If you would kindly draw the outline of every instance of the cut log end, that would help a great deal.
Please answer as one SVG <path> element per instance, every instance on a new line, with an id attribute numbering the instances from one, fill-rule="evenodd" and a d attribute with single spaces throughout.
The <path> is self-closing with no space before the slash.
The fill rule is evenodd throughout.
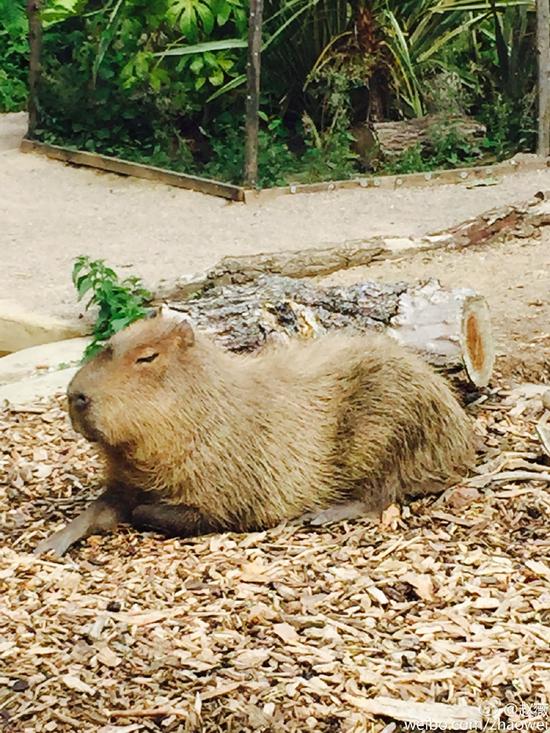
<path id="1" fill-rule="evenodd" d="M 424 355 L 433 365 L 448 370 L 455 368 L 464 369 L 469 382 L 478 388 L 487 386 L 492 375 L 495 353 L 488 304 L 482 296 L 468 289 L 446 290 L 435 280 L 431 280 L 418 287 L 410 287 L 400 296 L 397 312 L 390 321 L 389 334 L 404 344 Z"/>
<path id="2" fill-rule="evenodd" d="M 488 385 L 492 374 L 495 358 L 495 350 L 488 305 L 484 298 L 477 296 L 468 296 L 463 301 L 460 337 L 461 339 L 461 351 L 464 368 L 469 379 L 476 387 L 484 387 Z"/>

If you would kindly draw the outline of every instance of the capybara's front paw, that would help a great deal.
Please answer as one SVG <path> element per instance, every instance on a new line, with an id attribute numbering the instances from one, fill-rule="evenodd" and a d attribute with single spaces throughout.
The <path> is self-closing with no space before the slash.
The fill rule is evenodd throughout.
<path id="1" fill-rule="evenodd" d="M 68 531 L 68 526 L 56 532 L 40 542 L 33 551 L 34 556 L 40 556 L 47 553 L 51 553 L 57 557 L 62 557 L 70 547 L 73 541 L 71 535 Z"/>

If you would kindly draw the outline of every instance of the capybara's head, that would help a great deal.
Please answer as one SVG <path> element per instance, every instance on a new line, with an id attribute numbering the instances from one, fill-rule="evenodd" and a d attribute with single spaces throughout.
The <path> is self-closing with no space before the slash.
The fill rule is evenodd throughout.
<path id="1" fill-rule="evenodd" d="M 185 374 L 193 370 L 189 363 L 195 340 L 193 329 L 187 321 L 178 320 L 156 311 L 153 317 L 138 321 L 112 337 L 100 353 L 84 364 L 72 379 L 67 392 L 70 417 L 74 428 L 91 441 L 114 447 L 137 442 L 142 435 L 149 435 L 154 442 L 156 431 L 168 421 L 174 403 L 185 388 Z"/>

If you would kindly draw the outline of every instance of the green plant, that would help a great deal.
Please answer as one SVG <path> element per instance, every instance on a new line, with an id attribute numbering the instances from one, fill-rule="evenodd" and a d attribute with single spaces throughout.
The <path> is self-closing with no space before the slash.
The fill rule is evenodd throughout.
<path id="1" fill-rule="evenodd" d="M 24 3 L 20 0 L 0 0 L 0 112 L 9 112 L 18 111 L 24 108 L 27 96 L 28 55 L 27 24 Z"/>
<path id="2" fill-rule="evenodd" d="M 209 177 L 236 183 L 242 183 L 244 160 L 244 127 L 241 119 L 237 122 L 230 114 L 221 117 L 209 132 L 209 140 L 210 150 L 209 159 L 202 170 L 203 174 Z M 289 137 L 287 129 L 280 118 L 268 118 L 264 115 L 264 119 L 259 134 L 258 166 L 259 174 L 259 182 L 262 187 L 284 185 L 296 167 L 296 159 L 289 147 Z"/>
<path id="3" fill-rule="evenodd" d="M 89 294 L 86 309 L 97 305 L 98 311 L 91 342 L 86 349 L 83 359 L 88 359 L 100 350 L 107 339 L 133 322 L 145 316 L 147 312 L 146 307 L 153 295 L 143 287 L 140 278 L 133 276 L 120 280 L 115 271 L 105 265 L 104 260 L 93 260 L 83 255 L 75 260 L 72 273 L 72 280 L 80 300 Z"/>
<path id="4" fill-rule="evenodd" d="M 352 149 L 355 139 L 349 129 L 349 123 L 344 114 L 339 123 L 334 125 L 330 129 L 323 131 L 317 130 L 312 120 L 308 115 L 304 115 L 303 122 L 304 131 L 303 136 L 306 148 L 300 159 L 295 180 L 306 183 L 325 180 L 343 180 L 351 178 L 357 175 L 358 171 L 356 163 L 359 157 Z"/>
<path id="5" fill-rule="evenodd" d="M 379 171 L 380 173 L 390 175 L 400 175 L 409 173 L 426 171 L 430 169 L 428 164 L 423 155 L 422 145 L 415 144 L 404 151 L 399 155 L 383 163 Z"/>
<path id="6" fill-rule="evenodd" d="M 494 26 L 485 32 L 489 43 L 479 59 L 483 96 L 487 101 L 481 104 L 478 114 L 487 127 L 487 138 L 483 147 L 497 158 L 502 158 L 521 150 L 533 150 L 536 138 L 536 60 L 534 51 L 535 39 L 535 15 L 523 6 L 506 8 L 498 12 L 497 4 L 491 0 L 491 19 Z"/>
<path id="7" fill-rule="evenodd" d="M 38 139 L 192 173 L 197 144 L 201 137 L 200 129 L 210 115 L 218 117 L 222 103 L 212 112 L 205 101 L 213 91 L 244 68 L 244 41 L 238 36 L 246 31 L 245 0 L 79 0 L 56 0 L 55 15 L 51 7 L 44 33 L 43 71 L 40 90 L 41 122 L 36 132 Z"/>

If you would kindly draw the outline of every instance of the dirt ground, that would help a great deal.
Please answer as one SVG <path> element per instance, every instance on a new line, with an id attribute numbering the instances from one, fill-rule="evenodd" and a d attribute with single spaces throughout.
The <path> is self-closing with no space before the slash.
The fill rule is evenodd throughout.
<path id="1" fill-rule="evenodd" d="M 225 255 L 312 247 L 378 235 L 417 236 L 446 227 L 493 207 L 532 196 L 536 191 L 550 189 L 550 170 L 506 177 L 496 186 L 469 189 L 462 185 L 397 191 L 359 190 L 283 197 L 260 204 L 239 204 L 157 184 L 68 166 L 35 154 L 21 154 L 17 148 L 26 126 L 25 114 L 0 115 L 0 250 L 2 258 L 0 297 L 17 301 L 20 305 L 55 315 L 71 315 L 77 311 L 69 275 L 73 259 L 81 254 L 104 258 L 123 273 L 141 275 L 150 287 L 163 279 L 203 269 Z M 483 292 L 483 268 L 471 265 L 484 255 L 476 252 L 469 255 L 455 254 L 440 262 L 418 258 L 402 266 L 401 277 L 425 277 L 440 272 L 457 284 L 478 286 Z M 522 284 L 525 292 L 531 270 L 541 270 L 549 262 L 543 245 L 522 245 L 508 250 L 498 274 L 504 292 Z M 492 289 L 499 257 L 495 253 L 484 283 Z M 393 277 L 393 270 L 377 266 L 366 275 Z"/>

